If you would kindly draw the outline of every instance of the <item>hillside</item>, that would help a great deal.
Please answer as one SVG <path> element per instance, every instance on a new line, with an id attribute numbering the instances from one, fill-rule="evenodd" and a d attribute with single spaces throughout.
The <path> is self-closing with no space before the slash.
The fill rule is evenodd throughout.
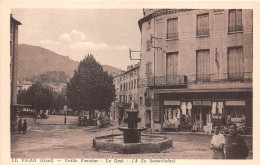
<path id="1" fill-rule="evenodd" d="M 62 71 L 69 75 L 71 78 L 73 75 L 74 71 L 78 66 L 79 62 L 70 59 L 69 57 L 60 55 L 54 52 L 44 48 L 37 46 L 33 46 L 24 44 L 20 44 L 22 45 L 19 45 L 18 68 L 18 79 L 29 78 L 52 71 Z M 107 65 L 103 65 L 104 72 L 105 71 L 106 71 L 110 74 L 114 72 L 118 73 L 122 70 Z"/>

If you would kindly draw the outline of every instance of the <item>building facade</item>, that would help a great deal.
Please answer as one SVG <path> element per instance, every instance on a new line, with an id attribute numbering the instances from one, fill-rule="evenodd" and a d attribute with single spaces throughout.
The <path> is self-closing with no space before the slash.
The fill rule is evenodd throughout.
<path id="1" fill-rule="evenodd" d="M 127 67 L 127 71 L 115 76 L 114 77 L 114 81 L 116 92 L 116 98 L 114 102 L 112 103 L 113 111 L 111 111 L 114 119 L 119 118 L 124 118 L 125 116 L 125 110 L 130 110 L 132 106 L 136 111 L 138 108 L 138 104 L 139 92 L 138 88 L 139 76 L 139 71 L 140 67 L 139 64 L 134 65 L 136 66 L 132 66 L 132 65 Z"/>
<path id="2" fill-rule="evenodd" d="M 12 106 L 17 104 L 17 86 L 18 60 L 18 26 L 22 24 L 21 23 L 15 19 L 14 19 L 12 15 L 10 17 L 10 78 L 11 96 L 10 100 L 11 108 L 11 122 L 15 121 L 16 115 L 16 113 L 13 113 L 14 110 Z"/>
<path id="3" fill-rule="evenodd" d="M 253 89 L 252 85 L 253 59 L 253 10 L 245 9 L 220 10 L 210 9 L 197 10 L 185 9 L 144 9 L 144 17 L 140 19 L 138 23 L 141 33 L 141 55 L 140 72 L 139 95 L 139 108 L 142 119 L 142 125 L 150 127 L 156 130 L 180 130 L 188 128 L 195 128 L 202 131 L 206 131 L 212 128 L 212 124 L 216 123 L 220 124 L 223 128 L 230 122 L 236 122 L 238 126 L 252 128 L 252 101 Z"/>

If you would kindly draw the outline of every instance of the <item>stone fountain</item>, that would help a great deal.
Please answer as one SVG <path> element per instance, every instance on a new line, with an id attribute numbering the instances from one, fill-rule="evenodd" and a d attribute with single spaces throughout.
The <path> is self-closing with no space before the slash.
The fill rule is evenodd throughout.
<path id="1" fill-rule="evenodd" d="M 173 143 L 172 140 L 164 136 L 146 135 L 142 135 L 141 132 L 146 130 L 147 128 L 144 127 L 138 128 L 137 125 L 141 120 L 138 116 L 138 111 L 132 110 L 128 110 L 127 112 L 126 110 L 127 116 L 125 120 L 125 122 L 129 125 L 126 127 L 118 127 L 119 131 L 123 131 L 123 138 L 121 134 L 115 134 L 97 137 L 96 136 L 93 140 L 93 147 L 97 150 L 104 150 L 112 152 L 128 154 L 141 153 L 158 153 L 171 148 Z"/>
<path id="2" fill-rule="evenodd" d="M 123 131 L 124 143 L 140 143 L 141 141 L 141 132 L 147 129 L 148 128 L 137 128 L 137 123 L 142 121 L 140 120 L 142 119 L 138 118 L 138 111 L 126 111 L 128 117 L 125 120 L 125 121 L 128 125 L 128 127 L 119 127 L 117 128 L 121 131 Z"/>

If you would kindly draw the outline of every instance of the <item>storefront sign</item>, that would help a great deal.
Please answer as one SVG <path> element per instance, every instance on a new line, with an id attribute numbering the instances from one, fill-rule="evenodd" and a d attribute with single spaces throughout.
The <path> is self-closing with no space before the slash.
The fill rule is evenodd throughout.
<path id="1" fill-rule="evenodd" d="M 211 101 L 202 101 L 202 105 L 207 106 L 211 106 Z"/>
<path id="2" fill-rule="evenodd" d="M 155 99 L 152 103 L 153 118 L 154 121 L 159 121 L 157 122 L 161 121 L 159 119 L 159 101 L 155 101 Z"/>
<path id="3" fill-rule="evenodd" d="M 245 101 L 226 101 L 226 106 L 245 106 L 246 105 Z"/>
<path id="4" fill-rule="evenodd" d="M 180 101 L 164 101 L 164 105 L 179 105 L 180 107 Z"/>
<path id="5" fill-rule="evenodd" d="M 196 106 L 200 106 L 201 105 L 201 101 L 193 101 L 193 105 Z"/>

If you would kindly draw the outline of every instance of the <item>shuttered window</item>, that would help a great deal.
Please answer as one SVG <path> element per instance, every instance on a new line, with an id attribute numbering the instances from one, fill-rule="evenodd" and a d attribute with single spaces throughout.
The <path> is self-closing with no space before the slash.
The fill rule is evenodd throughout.
<path id="1" fill-rule="evenodd" d="M 242 25 L 242 10 L 240 9 L 236 10 L 229 10 L 229 22 L 228 27 L 229 25 L 228 30 L 230 32 L 241 31 L 243 30 Z"/>
<path id="2" fill-rule="evenodd" d="M 174 39 L 178 38 L 178 18 L 173 18 L 175 19 L 168 19 L 167 22 L 167 39 Z"/>
<path id="3" fill-rule="evenodd" d="M 228 78 L 231 79 L 243 79 L 243 48 L 241 47 L 233 47 L 228 49 Z"/>
<path id="4" fill-rule="evenodd" d="M 196 75 L 197 81 L 209 81 L 210 79 L 210 54 L 209 50 L 199 50 L 198 52 L 197 50 L 196 61 Z"/>
<path id="5" fill-rule="evenodd" d="M 202 15 L 198 15 L 197 18 L 197 27 L 196 34 L 197 36 L 204 35 L 209 35 L 209 14 L 200 14 Z"/>

